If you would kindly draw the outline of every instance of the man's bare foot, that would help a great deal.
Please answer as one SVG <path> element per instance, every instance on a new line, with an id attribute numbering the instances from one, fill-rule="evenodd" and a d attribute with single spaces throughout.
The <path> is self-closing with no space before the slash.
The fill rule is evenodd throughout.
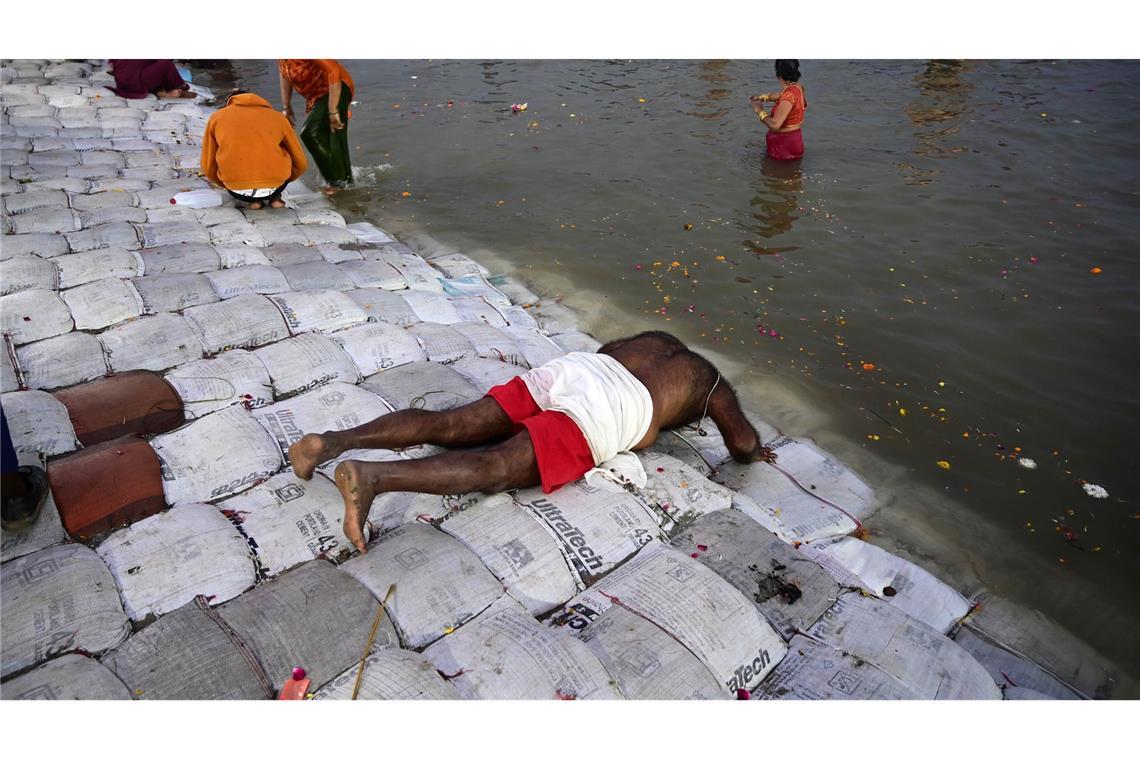
<path id="1" fill-rule="evenodd" d="M 275 198 L 269 202 L 269 206 L 274 209 L 279 209 L 285 207 L 285 202 L 279 198 Z"/>
<path id="2" fill-rule="evenodd" d="M 770 448 L 766 446 L 761 446 L 758 451 L 757 456 L 757 460 L 773 464 L 777 461 L 777 454 Z"/>
<path id="3" fill-rule="evenodd" d="M 336 194 L 339 190 L 339 188 L 332 186 L 326 186 L 322 187 L 320 191 L 325 195 L 330 197 Z"/>
<path id="4" fill-rule="evenodd" d="M 336 485 L 344 500 L 345 510 L 343 529 L 346 536 L 362 554 L 367 552 L 363 531 L 365 522 L 372 502 L 376 494 L 375 490 L 369 484 L 368 479 L 363 472 L 363 463 L 353 460 L 346 460 L 337 466 L 334 475 Z"/>
<path id="5" fill-rule="evenodd" d="M 326 437 L 320 434 L 307 434 L 289 447 L 288 456 L 295 474 L 299 478 L 303 480 L 310 479 L 316 466 L 338 455 Z"/>
<path id="6" fill-rule="evenodd" d="M 260 210 L 263 206 L 262 202 L 258 201 L 250 202 L 248 207 L 252 210 Z"/>

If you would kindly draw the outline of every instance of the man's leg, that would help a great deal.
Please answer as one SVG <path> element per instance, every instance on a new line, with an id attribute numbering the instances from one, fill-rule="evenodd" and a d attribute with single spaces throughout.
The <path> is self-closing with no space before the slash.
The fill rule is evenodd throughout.
<path id="1" fill-rule="evenodd" d="M 344 533 L 360 552 L 366 551 L 363 534 L 363 527 L 373 500 L 380 492 L 409 491 L 434 494 L 455 494 L 476 491 L 491 493 L 539 485 L 540 475 L 530 434 L 524 430 L 498 445 L 484 450 L 448 452 L 416 460 L 385 462 L 366 462 L 351 460 L 340 463 L 335 470 L 335 482 L 345 502 Z"/>
<path id="2" fill-rule="evenodd" d="M 289 448 L 289 459 L 298 478 L 309 479 L 317 465 L 353 449 L 366 448 L 399 448 L 427 443 L 449 447 L 473 446 L 505 440 L 515 432 L 514 424 L 498 402 L 486 397 L 466 405 L 441 412 L 413 409 L 396 411 L 345 431 L 330 431 L 320 434 L 308 434 Z"/>

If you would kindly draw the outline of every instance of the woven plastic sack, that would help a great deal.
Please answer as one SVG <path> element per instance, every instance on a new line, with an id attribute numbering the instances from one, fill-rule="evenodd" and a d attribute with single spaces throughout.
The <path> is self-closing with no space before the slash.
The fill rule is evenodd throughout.
<path id="1" fill-rule="evenodd" d="M 229 247 L 241 245 L 260 247 L 267 245 L 259 228 L 245 221 L 238 221 L 216 225 L 208 228 L 209 242 L 218 247 Z"/>
<path id="2" fill-rule="evenodd" d="M 142 700 L 231 699 L 266 699 L 275 696 L 277 687 L 272 684 L 252 651 L 222 619 L 217 610 L 211 609 L 204 598 L 198 598 L 179 609 L 169 613 L 141 630 L 102 658 L 102 662 L 126 684 L 135 698 Z"/>
<path id="3" fill-rule="evenodd" d="M 420 321 L 449 325 L 463 321 L 463 318 L 455 307 L 453 299 L 443 294 L 420 290 L 407 290 L 400 292 L 400 296 L 416 314 Z"/>
<path id="4" fill-rule="evenodd" d="M 251 294 L 216 303 L 187 308 L 183 314 L 194 326 L 208 353 L 217 353 L 235 348 L 251 348 L 267 344 L 289 336 L 288 328 L 278 308 L 264 296 Z"/>
<path id="5" fill-rule="evenodd" d="M 503 330 L 508 333 L 519 347 L 525 366 L 536 368 L 566 353 L 549 338 L 537 330 L 529 328 L 521 328 L 510 325 Z"/>
<path id="6" fill-rule="evenodd" d="M 525 373 L 525 369 L 514 364 L 499 360 L 475 357 L 462 359 L 450 365 L 458 372 L 468 379 L 477 390 L 485 393 L 492 387 L 509 382 L 513 378 Z"/>
<path id="7" fill-rule="evenodd" d="M 451 363 L 463 358 L 476 356 L 475 346 L 465 336 L 446 325 L 427 322 L 421 322 L 406 328 L 419 341 L 430 361 L 445 364 Z"/>
<path id="8" fill-rule="evenodd" d="M 362 700 L 453 700 L 459 698 L 459 694 L 452 685 L 440 676 L 434 665 L 421 654 L 399 649 L 383 649 L 368 657 L 363 663 L 364 671 L 356 698 Z M 354 665 L 324 686 L 314 695 L 314 699 L 352 700 L 361 665 Z"/>
<path id="9" fill-rule="evenodd" d="M 143 310 L 143 304 L 137 292 L 129 281 L 112 278 L 105 278 L 61 292 L 61 297 L 71 312 L 77 330 L 98 330 L 140 316 Z"/>
<path id="10" fill-rule="evenodd" d="M 258 349 L 254 352 L 269 372 L 275 397 L 282 398 L 319 387 L 333 381 L 339 381 L 356 385 L 362 378 L 356 366 L 345 352 L 337 343 L 325 336 L 314 334 L 302 334 L 297 337 L 286 339 Z"/>
<path id="11" fill-rule="evenodd" d="M 336 290 L 307 290 L 296 292 L 287 292 L 269 297 L 276 304 L 282 313 L 291 332 L 295 335 L 306 332 L 330 332 L 366 322 L 367 316 L 350 297 Z"/>
<path id="12" fill-rule="evenodd" d="M 163 487 L 167 503 L 173 505 L 217 499 L 242 491 L 279 471 L 284 464 L 280 450 L 272 438 L 244 408 L 229 407 L 201 418 L 178 430 L 156 436 L 151 442 L 162 464 Z"/>
<path id="13" fill-rule="evenodd" d="M 393 248 L 383 248 L 377 249 L 370 249 L 363 251 L 366 260 L 385 262 L 396 268 L 404 278 L 409 288 L 415 290 L 423 290 L 443 294 L 443 288 L 439 281 L 439 272 L 417 255 L 410 253 L 399 252 Z"/>
<path id="14" fill-rule="evenodd" d="M 186 417 L 193 419 L 232 405 L 240 404 L 249 409 L 265 406 L 273 402 L 273 392 L 268 372 L 261 360 L 252 353 L 239 348 L 226 352 L 213 359 L 205 359 L 187 363 L 168 372 L 165 378 L 182 400 Z"/>
<path id="15" fill-rule="evenodd" d="M 752 699 L 773 700 L 781 699 L 800 700 L 902 700 L 917 699 L 916 695 L 887 673 L 855 656 L 835 649 L 803 635 L 797 635 L 790 640 L 788 654 L 752 693 Z"/>
<path id="16" fill-rule="evenodd" d="M 53 259 L 52 263 L 59 268 L 59 288 L 70 288 L 106 278 L 129 278 L 141 275 L 143 270 L 143 261 L 137 251 L 107 248 L 98 250 L 59 256 Z"/>
<path id="17" fill-rule="evenodd" d="M 331 334 L 327 337 L 340 347 L 350 358 L 362 376 L 367 376 L 413 362 L 426 360 L 426 354 L 415 337 L 402 328 L 383 323 L 371 323 L 357 326 Z"/>
<path id="18" fill-rule="evenodd" d="M 33 255 L 23 255 L 4 260 L 0 266 L 0 296 L 23 290 L 32 289 L 55 290 L 58 286 L 58 277 L 56 262 Z"/>
<path id="19" fill-rule="evenodd" d="M 49 233 L 58 234 L 79 231 L 81 227 L 78 214 L 67 208 L 47 208 L 23 213 L 10 217 L 12 229 L 15 234 L 38 233 Z"/>
<path id="20" fill-rule="evenodd" d="M 469 275 L 486 276 L 490 274 L 488 269 L 466 255 L 459 253 L 450 253 L 428 258 L 427 263 L 440 270 L 446 278 L 461 278 Z"/>
<path id="21" fill-rule="evenodd" d="M 0 562 L 6 562 L 67 541 L 68 537 L 62 525 L 54 497 L 49 489 L 39 517 L 31 527 L 17 532 L 1 531 L 0 536 Z M 33 465 L 47 469 L 43 457 L 35 452 L 25 452 L 16 455 L 20 465 Z"/>
<path id="22" fill-rule="evenodd" d="M 529 368 L 518 345 L 510 334 L 503 330 L 485 323 L 464 321 L 452 325 L 453 329 L 468 339 L 475 348 L 476 356 L 488 359 L 492 359 L 517 365 L 524 368 Z"/>
<path id="23" fill-rule="evenodd" d="M 359 661 L 366 647 L 368 636 L 380 603 L 350 576 L 322 560 L 313 560 L 227 603 L 220 608 L 221 617 L 251 649 L 274 685 L 279 688 L 298 666 L 305 669 L 315 691 Z M 372 646 L 378 649 L 397 645 L 397 638 L 389 617 L 385 613 Z"/>
<path id="24" fill-rule="evenodd" d="M 284 243 L 269 245 L 260 250 L 273 266 L 284 266 L 316 261 L 325 261 L 318 248 L 297 244 Z"/>
<path id="25" fill-rule="evenodd" d="M 144 263 L 144 274 L 149 275 L 164 273 L 200 273 L 214 271 L 220 268 L 221 262 L 217 252 L 211 245 L 200 243 L 177 244 L 162 245 L 142 250 L 140 255 Z"/>
<path id="26" fill-rule="evenodd" d="M 407 289 L 407 283 L 402 274 L 394 267 L 384 262 L 358 260 L 360 261 L 346 261 L 337 265 L 340 270 L 347 274 L 357 288 L 381 288 L 394 291 Z"/>
<path id="27" fill-rule="evenodd" d="M 80 252 L 105 248 L 116 248 L 130 250 L 136 250 L 142 247 L 138 234 L 134 226 L 128 223 L 111 223 L 65 235 L 70 250 L 74 252 Z"/>
<path id="28" fill-rule="evenodd" d="M 212 233 L 205 226 L 195 222 L 168 222 L 165 223 L 141 224 L 137 226 L 139 236 L 144 248 L 151 248 L 161 246 L 192 243 L 201 244 L 211 244 Z"/>
<path id="29" fill-rule="evenodd" d="M 112 534 L 97 547 L 97 551 L 107 564 L 119 587 L 127 616 L 136 621 L 164 614 L 182 606 L 200 594 L 207 596 L 213 604 L 219 604 L 235 597 L 254 585 L 256 576 L 248 547 L 244 538 L 217 509 L 208 504 L 184 503 L 142 520 Z"/>
<path id="30" fill-rule="evenodd" d="M 324 386 L 291 398 L 254 411 L 253 416 L 276 441 L 282 453 L 287 455 L 288 448 L 307 433 L 321 433 L 332 430 L 345 430 L 370 421 L 391 411 L 381 398 L 360 387 L 342 382 L 331 382 Z"/>
<path id="31" fill-rule="evenodd" d="M 295 291 L 314 290 L 328 290 L 347 291 L 356 287 L 351 277 L 337 266 L 324 261 L 314 261 L 280 267 L 282 274 L 286 277 L 291 289 Z"/>
<path id="32" fill-rule="evenodd" d="M 80 654 L 65 654 L 3 684 L 0 688 L 0 699 L 11 700 L 128 700 L 132 697 L 130 691 L 111 671 L 94 659 Z"/>
<path id="33" fill-rule="evenodd" d="M 5 195 L 3 199 L 3 207 L 6 213 L 11 216 L 51 209 L 67 209 L 69 205 L 68 195 L 60 190 L 39 189 L 31 191 Z M 7 150 L 4 157 L 6 165 L 10 165 Z"/>
<path id="34" fill-rule="evenodd" d="M 203 274 L 187 273 L 174 273 L 170 274 L 155 274 L 135 278 L 131 281 L 142 300 L 145 314 L 156 314 L 177 312 L 192 306 L 217 302 L 218 298 L 209 280 Z"/>
<path id="35" fill-rule="evenodd" d="M 394 409 L 414 408 L 441 411 L 477 401 L 484 395 L 465 377 L 448 366 L 433 362 L 424 361 L 401 365 L 369 377 L 364 380 L 361 386 L 375 393 Z"/>
<path id="36" fill-rule="evenodd" d="M 266 258 L 261 249 L 243 245 L 235 246 L 215 246 L 223 269 L 230 269 L 239 267 L 257 265 L 268 266 L 272 263 Z"/>
<path id="37" fill-rule="evenodd" d="M 86 333 L 73 332 L 20 347 L 17 354 L 25 384 L 28 388 L 41 389 L 51 389 L 69 386 L 106 375 L 109 370 L 102 345 L 98 339 Z"/>
<path id="38" fill-rule="evenodd" d="M 364 585 L 378 598 L 382 599 L 392 583 L 398 589 L 386 606 L 406 648 L 420 649 L 479 614 L 502 594 L 502 586 L 471 550 L 446 534 L 426 525 L 410 524 L 395 529 L 369 548 L 368 552 L 344 563 L 340 568 Z"/>
<path id="39" fill-rule="evenodd" d="M 3 333 L 9 337 L 13 345 L 19 345 L 52 337 L 71 331 L 74 325 L 71 313 L 67 305 L 55 292 L 41 289 L 29 289 L 0 297 L 0 325 Z"/>
<path id="40" fill-rule="evenodd" d="M 941 633 L 883 602 L 848 591 L 806 632 L 812 637 L 834 648 L 856 656 L 891 674 L 920 699 L 1000 699 L 1001 695 L 989 673 L 963 649 Z"/>
<path id="41" fill-rule="evenodd" d="M 424 653 L 465 699 L 621 699 L 621 694 L 609 673 L 587 646 L 563 630 L 548 628 L 535 621 L 519 603 L 505 596 L 472 621 L 429 647 Z"/>
<path id="42" fill-rule="evenodd" d="M 1059 700 L 1077 700 L 1087 697 L 1022 655 L 964 625 L 954 636 L 955 642 L 988 671 L 991 678 L 1002 691 L 1004 699 L 1011 699 L 1011 691 L 1019 689 L 1024 693 L 1039 696 L 1027 696 L 1023 698 L 1045 698 Z M 1015 691 L 1013 698 L 1018 696 Z"/>
<path id="43" fill-rule="evenodd" d="M 355 550 L 343 533 L 344 501 L 335 485 L 322 475 L 316 475 L 306 482 L 296 478 L 291 471 L 287 471 L 217 505 L 247 538 L 262 576 L 272 577 L 314 558 L 324 558 L 335 562 L 345 559 Z"/>
<path id="44" fill-rule="evenodd" d="M 6 676 L 62 653 L 78 650 L 99 653 L 117 645 L 130 633 L 130 626 L 122 607 L 114 581 L 108 569 L 94 551 L 80 544 L 61 544 L 15 559 L 0 566 L 0 584 L 2 588 L 4 626 L 0 628 L 2 675 Z"/>
<path id="45" fill-rule="evenodd" d="M 144 317 L 126 324 L 110 328 L 99 335 L 99 339 L 106 353 L 107 361 L 112 371 L 119 372 L 135 369 L 160 371 L 202 358 L 204 351 L 202 344 L 191 326 L 182 316 L 175 313 Z"/>
<path id="46" fill-rule="evenodd" d="M 78 448 L 75 431 L 65 406 L 49 393 L 38 390 L 26 390 L 0 394 L 12 444 L 17 452 L 35 452 L 51 456 L 68 452 Z"/>
<path id="47" fill-rule="evenodd" d="M 68 242 L 63 236 L 47 233 L 42 234 L 4 235 L 0 244 L 0 258 L 5 260 L 20 255 L 34 254 L 45 258 L 49 258 L 69 252 Z"/>

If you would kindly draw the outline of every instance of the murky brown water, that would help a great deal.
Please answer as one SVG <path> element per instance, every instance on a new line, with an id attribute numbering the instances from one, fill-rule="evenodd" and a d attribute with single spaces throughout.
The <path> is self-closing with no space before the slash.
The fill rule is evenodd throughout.
<path id="1" fill-rule="evenodd" d="M 1136 444 L 1140 265 L 1137 261 L 1140 65 L 1134 62 L 802 62 L 809 105 L 803 165 L 789 168 L 762 160 L 763 135 L 746 96 L 777 89 L 768 61 L 346 61 L 359 87 L 349 136 L 364 183 L 336 201 L 346 216 L 367 217 L 403 236 L 430 235 L 583 310 L 585 326 L 602 340 L 645 328 L 669 329 L 727 367 L 753 407 L 794 435 L 811 435 L 893 497 L 869 523 L 875 542 L 933 568 L 964 590 L 983 585 L 1039 608 L 1136 673 L 1138 660 L 1130 631 L 1140 624 Z M 276 74 L 271 61 L 235 63 L 235 79 L 276 102 Z M 1110 498 L 1094 500 L 1081 489 L 1083 480 L 1105 487 Z M 523 102 L 528 110 L 511 116 L 509 105 Z"/>

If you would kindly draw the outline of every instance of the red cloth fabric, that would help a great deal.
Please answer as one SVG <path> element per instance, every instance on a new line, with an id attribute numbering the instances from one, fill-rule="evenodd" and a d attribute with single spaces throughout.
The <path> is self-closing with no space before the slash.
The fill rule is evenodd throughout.
<path id="1" fill-rule="evenodd" d="M 516 431 L 527 430 L 531 438 L 540 475 L 543 492 L 550 493 L 567 483 L 575 481 L 595 466 L 588 443 L 577 424 L 564 413 L 551 410 L 543 411 L 535 402 L 524 382 L 517 376 L 507 383 L 491 388 L 486 395 L 497 402 L 515 425 Z"/>
<path id="2" fill-rule="evenodd" d="M 781 102 L 786 101 L 791 103 L 791 110 L 785 120 L 784 127 L 790 127 L 802 124 L 807 105 L 805 96 L 802 88 L 797 85 L 788 85 L 781 93 L 776 102 L 776 107 Z"/>
<path id="3" fill-rule="evenodd" d="M 766 138 L 767 152 L 769 157 L 779 160 L 793 160 L 802 158 L 804 154 L 804 146 L 801 129 L 784 133 L 768 131 Z"/>
<path id="4" fill-rule="evenodd" d="M 109 59 L 115 81 L 115 88 L 109 88 L 121 97 L 132 99 L 144 98 L 159 90 L 183 90 L 189 87 L 179 74 L 172 60 L 168 59 Z"/>

